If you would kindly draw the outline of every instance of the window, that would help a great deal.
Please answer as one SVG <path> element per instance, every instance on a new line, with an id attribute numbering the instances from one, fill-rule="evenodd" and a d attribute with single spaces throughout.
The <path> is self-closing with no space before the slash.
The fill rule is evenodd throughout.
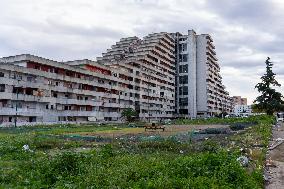
<path id="1" fill-rule="evenodd" d="M 182 84 L 188 84 L 188 76 L 186 75 L 184 76 L 179 76 L 179 83 Z"/>
<path id="2" fill-rule="evenodd" d="M 12 122 L 12 117 L 9 117 L 9 122 Z"/>
<path id="3" fill-rule="evenodd" d="M 187 43 L 181 43 L 183 44 L 179 44 L 179 51 L 187 51 Z"/>
<path id="4" fill-rule="evenodd" d="M 21 102 L 19 102 L 17 103 L 16 101 L 17 108 L 22 109 L 23 105 Z"/>
<path id="5" fill-rule="evenodd" d="M 185 65 L 180 65 L 179 68 L 179 73 L 188 73 L 188 65 L 187 64 Z"/>
<path id="6" fill-rule="evenodd" d="M 181 114 L 188 114 L 188 109 L 180 109 L 179 112 Z"/>
<path id="7" fill-rule="evenodd" d="M 29 117 L 29 122 L 36 122 L 36 117 Z"/>
<path id="8" fill-rule="evenodd" d="M 25 94 L 28 95 L 33 95 L 33 89 L 31 88 L 26 88 Z"/>
<path id="9" fill-rule="evenodd" d="M 188 60 L 188 54 L 179 54 L 179 62 L 187 62 Z"/>
<path id="10" fill-rule="evenodd" d="M 9 75 L 9 78 L 14 79 L 15 79 L 16 75 L 15 77 L 15 73 L 11 72 Z"/>
<path id="11" fill-rule="evenodd" d="M 188 106 L 188 98 L 179 98 L 179 106 Z"/>
<path id="12" fill-rule="evenodd" d="M 35 82 L 35 77 L 30 75 L 27 76 L 27 81 L 30 82 Z"/>
<path id="13" fill-rule="evenodd" d="M 179 87 L 179 94 L 182 95 L 188 95 L 188 87 L 186 86 L 182 86 L 184 87 Z"/>
<path id="14" fill-rule="evenodd" d="M 79 84 L 78 89 L 83 89 L 83 85 L 81 84 Z"/>
<path id="15" fill-rule="evenodd" d="M 52 104 L 50 108 L 52 111 L 54 107 Z"/>
<path id="16" fill-rule="evenodd" d="M 5 84 L 0 84 L 0 92 L 5 92 Z"/>
<path id="17" fill-rule="evenodd" d="M 100 79 L 99 78 L 98 83 L 103 84 L 104 84 L 104 80 Z"/>
<path id="18" fill-rule="evenodd" d="M 46 109 L 49 109 L 48 103 L 46 106 Z"/>
<path id="19" fill-rule="evenodd" d="M 0 77 L 4 77 L 4 73 L 2 72 L 0 72 Z"/>
<path id="20" fill-rule="evenodd" d="M 22 75 L 17 74 L 15 79 L 20 80 L 22 80 Z"/>

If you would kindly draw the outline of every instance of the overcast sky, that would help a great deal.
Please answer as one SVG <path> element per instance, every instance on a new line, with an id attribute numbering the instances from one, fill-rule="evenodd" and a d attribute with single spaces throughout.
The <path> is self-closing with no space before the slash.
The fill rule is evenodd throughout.
<path id="1" fill-rule="evenodd" d="M 153 32 L 174 32 L 178 31 L 185 34 L 188 29 L 193 29 L 198 33 L 208 33 L 213 37 L 224 83 L 231 95 L 241 95 L 248 98 L 250 104 L 258 94 L 254 87 L 265 70 L 264 60 L 269 55 L 274 63 L 274 71 L 277 75 L 277 79 L 283 86 L 277 90 L 283 93 L 284 89 L 284 0 L 278 0 L 102 0 L 0 0 L 0 57 L 26 53 L 32 54 L 59 61 L 88 58 L 94 60 L 108 48 L 122 37 L 135 36 L 141 37 Z"/>

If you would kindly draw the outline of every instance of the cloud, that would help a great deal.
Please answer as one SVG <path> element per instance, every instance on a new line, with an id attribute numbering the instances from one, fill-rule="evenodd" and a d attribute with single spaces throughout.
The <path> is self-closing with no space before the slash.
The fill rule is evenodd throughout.
<path id="1" fill-rule="evenodd" d="M 45 0 L 28 0 L 24 2 L 20 0 L 1 1 L 0 14 L 0 56 L 8 56 L 16 54 L 29 53 L 61 61 L 61 60 L 84 59 L 82 58 L 95 59 L 123 37 L 134 36 L 143 37 L 149 33 L 162 31 L 169 32 L 180 32 L 186 34 L 188 29 L 193 29 L 198 33 L 209 33 L 213 38 L 224 82 L 231 95 L 240 95 L 248 97 L 251 103 L 257 94 L 254 87 L 265 70 L 264 62 L 267 56 L 271 57 L 274 64 L 274 70 L 280 83 L 284 84 L 284 39 L 283 35 L 284 27 L 284 4 L 282 0 L 201 0 L 197 1 L 191 0 L 123 0 L 119 1 L 113 0 L 87 0 L 81 1 L 59 0 L 55 1 Z M 282 86 L 279 91 L 284 91 Z"/>

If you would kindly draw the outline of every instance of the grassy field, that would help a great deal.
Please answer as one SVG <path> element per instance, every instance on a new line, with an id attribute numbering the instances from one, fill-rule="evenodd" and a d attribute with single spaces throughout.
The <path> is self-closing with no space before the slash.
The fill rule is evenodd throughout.
<path id="1" fill-rule="evenodd" d="M 0 187 L 5 188 L 203 188 L 263 188 L 263 165 L 268 143 L 271 133 L 273 118 L 265 116 L 236 119 L 179 120 L 172 125 L 168 125 L 165 132 L 146 132 L 141 128 L 130 128 L 125 125 L 108 125 L 104 126 L 92 125 L 64 125 L 10 128 L 0 128 Z M 250 161 L 246 167 L 242 167 L 236 159 L 242 155 L 249 157 Z M 203 126 L 207 124 L 223 124 L 217 127 Z M 23 145 L 28 145 L 30 150 L 23 150 Z M 231 132 L 223 132 L 227 128 Z"/>

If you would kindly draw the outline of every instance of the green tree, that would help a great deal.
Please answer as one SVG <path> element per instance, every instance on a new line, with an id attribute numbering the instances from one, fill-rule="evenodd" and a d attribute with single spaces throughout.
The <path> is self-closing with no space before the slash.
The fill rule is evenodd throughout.
<path id="1" fill-rule="evenodd" d="M 131 108 L 126 108 L 128 109 L 124 109 L 121 114 L 123 116 L 121 117 L 127 118 L 125 119 L 129 122 L 133 121 L 138 114 L 135 110 Z"/>
<path id="2" fill-rule="evenodd" d="M 276 111 L 283 109 L 283 102 L 282 98 L 283 98 L 282 94 L 276 91 L 273 87 L 280 87 L 281 85 L 276 81 L 275 76 L 276 74 L 272 72 L 272 67 L 273 65 L 269 58 L 269 56 L 265 62 L 266 64 L 266 72 L 261 78 L 261 82 L 256 85 L 255 87 L 261 95 L 256 98 L 254 102 L 255 103 L 255 107 L 259 110 L 264 111 L 269 115 L 271 115 Z"/>
<path id="3" fill-rule="evenodd" d="M 252 104 L 251 109 L 252 107 L 252 112 L 255 113 L 262 113 L 265 111 L 258 109 L 258 108 L 256 104 Z"/>

